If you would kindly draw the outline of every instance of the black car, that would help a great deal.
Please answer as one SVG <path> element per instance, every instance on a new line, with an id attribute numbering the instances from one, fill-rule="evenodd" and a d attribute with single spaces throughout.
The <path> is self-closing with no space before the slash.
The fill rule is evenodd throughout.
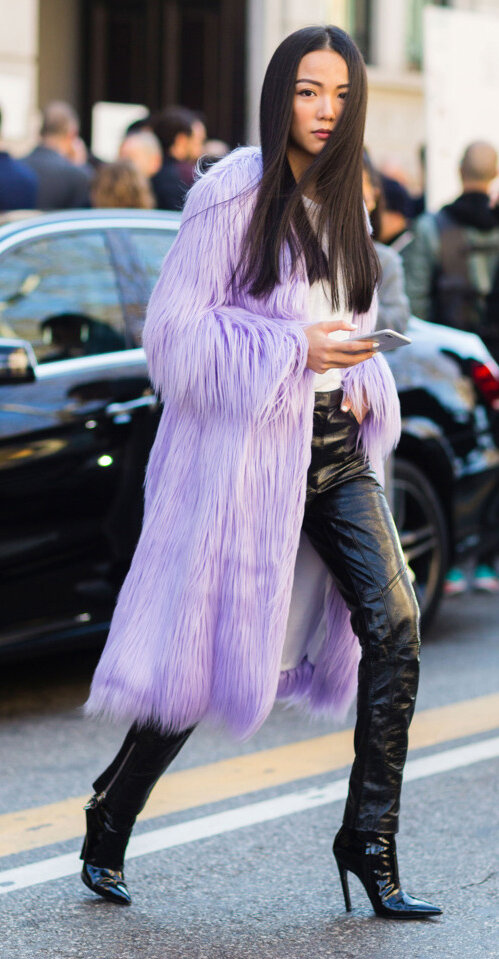
<path id="1" fill-rule="evenodd" d="M 396 382 L 401 404 L 402 436 L 395 455 L 393 488 L 393 510 L 405 555 L 415 576 L 415 586 L 421 608 L 423 625 L 427 625 L 436 611 L 449 565 L 496 551 L 499 541 L 499 476 L 498 472 L 499 368 L 478 336 L 411 317 L 407 332 L 413 341 L 411 347 L 387 354 Z"/>
<path id="2" fill-rule="evenodd" d="M 89 211 L 35 217 L 0 226 L 0 650 L 18 656 L 23 649 L 104 634 L 140 529 L 144 470 L 160 412 L 149 382 L 140 337 L 146 303 L 162 261 L 178 230 L 178 215 L 142 211 Z M 426 622 L 435 610 L 448 562 L 488 543 L 495 545 L 498 527 L 499 453 L 494 436 L 495 409 L 499 396 L 499 372 L 480 340 L 470 335 L 414 321 L 410 331 L 415 345 L 392 356 L 392 362 L 401 397 L 404 429 L 395 462 L 394 505 L 403 545 L 413 571 Z"/>

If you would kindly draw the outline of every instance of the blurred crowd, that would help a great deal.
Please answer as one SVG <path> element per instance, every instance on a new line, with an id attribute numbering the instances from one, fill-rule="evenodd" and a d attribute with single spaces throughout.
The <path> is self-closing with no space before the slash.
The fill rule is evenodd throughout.
<path id="1" fill-rule="evenodd" d="M 499 216 L 498 157 L 493 145 L 485 141 L 469 143 L 458 166 L 463 189 L 458 197 L 438 211 L 427 212 L 424 188 L 424 150 L 420 157 L 423 174 L 423 189 L 417 197 L 409 191 L 404 171 L 394 162 L 377 170 L 366 150 L 364 155 L 363 190 L 381 268 L 378 329 L 391 328 L 403 333 L 411 315 L 478 334 L 499 363 Z M 6 151 L 0 151 L 0 211 L 35 209 L 47 211 L 94 207 L 181 210 L 198 162 L 203 166 L 215 161 L 230 150 L 222 141 L 208 141 L 204 116 L 180 106 L 171 106 L 131 124 L 125 131 L 114 162 L 103 162 L 91 152 L 80 137 L 79 118 L 69 103 L 51 102 L 43 112 L 38 145 L 22 160 L 13 159 Z M 473 587 L 499 593 L 499 582 L 494 557 L 485 556 L 473 573 Z M 461 569 L 450 569 L 445 590 L 450 594 L 462 592 L 470 583 Z"/>
<path id="2" fill-rule="evenodd" d="M 458 167 L 463 190 L 456 199 L 436 212 L 427 212 L 424 191 L 419 197 L 412 197 L 404 183 L 403 171 L 396 169 L 376 171 L 366 152 L 364 160 L 364 197 L 370 216 L 375 244 L 382 269 L 379 297 L 378 329 L 389 328 L 403 332 L 411 315 L 431 322 L 478 334 L 499 364 L 499 196 L 497 191 L 498 155 L 491 143 L 477 140 L 466 147 Z M 499 593 L 499 579 L 495 554 L 482 554 L 471 573 L 455 565 L 447 573 L 445 591 L 447 595 L 458 595 L 470 587 L 490 593 Z"/>
<path id="3" fill-rule="evenodd" d="M 0 152 L 0 212 L 34 209 L 48 211 L 94 207 L 105 208 L 137 208 L 169 210 L 181 210 L 187 189 L 192 185 L 196 165 L 202 156 L 207 163 L 227 153 L 229 146 L 221 141 L 208 141 L 204 116 L 180 106 L 171 106 L 132 123 L 125 132 L 115 160 L 105 163 L 89 150 L 80 135 L 79 118 L 72 106 L 62 101 L 48 103 L 43 112 L 38 144 L 22 161 L 11 157 L 5 150 Z"/>

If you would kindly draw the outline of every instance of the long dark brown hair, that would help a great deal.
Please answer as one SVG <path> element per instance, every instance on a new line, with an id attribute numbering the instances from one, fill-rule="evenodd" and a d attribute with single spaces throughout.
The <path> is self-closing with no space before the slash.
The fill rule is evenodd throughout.
<path id="1" fill-rule="evenodd" d="M 363 313 L 369 308 L 380 267 L 367 227 L 362 195 L 362 157 L 367 95 L 367 77 L 362 55 L 349 35 L 336 26 L 303 28 L 288 36 L 277 48 L 266 71 L 261 95 L 260 126 L 263 172 L 252 217 L 243 244 L 240 269 L 243 286 L 255 297 L 268 295 L 281 280 L 282 251 L 287 247 L 290 251 L 292 269 L 303 261 L 310 282 L 321 279 L 330 281 L 332 305 L 335 310 L 340 306 L 337 278 L 341 271 L 349 308 Z M 297 183 L 294 179 L 287 157 L 298 67 L 306 53 L 325 49 L 333 50 L 346 60 L 350 87 L 343 111 L 324 147 Z M 316 231 L 312 228 L 301 197 L 311 191 L 320 205 Z M 328 237 L 328 256 L 324 256 L 320 238 Z"/>

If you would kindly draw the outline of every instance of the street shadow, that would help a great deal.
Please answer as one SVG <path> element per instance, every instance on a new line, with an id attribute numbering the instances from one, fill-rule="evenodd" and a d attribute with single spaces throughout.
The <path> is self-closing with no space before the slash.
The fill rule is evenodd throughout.
<path id="1" fill-rule="evenodd" d="M 18 661 L 8 661 L 2 664 L 0 674 L 0 719 L 8 719 L 20 716 L 55 714 L 76 708 L 86 699 L 91 679 L 100 654 L 102 643 L 94 643 L 84 648 L 66 649 L 48 653 L 24 656 Z"/>

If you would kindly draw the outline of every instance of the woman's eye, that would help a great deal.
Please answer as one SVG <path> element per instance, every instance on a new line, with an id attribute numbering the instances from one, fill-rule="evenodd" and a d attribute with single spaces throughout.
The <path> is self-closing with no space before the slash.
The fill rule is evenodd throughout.
<path id="1" fill-rule="evenodd" d="M 346 100 L 348 97 L 348 92 L 343 92 L 338 95 L 339 99 Z"/>
<path id="2" fill-rule="evenodd" d="M 304 89 L 306 90 L 301 90 L 297 93 L 301 96 L 305 96 L 307 97 L 315 95 L 315 91 Z"/>

